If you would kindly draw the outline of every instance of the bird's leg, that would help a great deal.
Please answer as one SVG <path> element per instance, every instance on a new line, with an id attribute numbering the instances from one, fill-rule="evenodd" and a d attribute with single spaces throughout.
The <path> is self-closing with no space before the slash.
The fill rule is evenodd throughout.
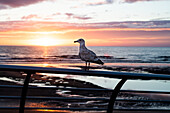
<path id="1" fill-rule="evenodd" d="M 88 67 L 90 67 L 90 61 L 88 64 Z"/>
<path id="2" fill-rule="evenodd" d="M 89 70 L 90 66 L 90 62 L 88 62 L 87 70 Z"/>
<path id="3" fill-rule="evenodd" d="M 83 69 L 87 70 L 87 62 L 85 62 L 85 68 Z"/>

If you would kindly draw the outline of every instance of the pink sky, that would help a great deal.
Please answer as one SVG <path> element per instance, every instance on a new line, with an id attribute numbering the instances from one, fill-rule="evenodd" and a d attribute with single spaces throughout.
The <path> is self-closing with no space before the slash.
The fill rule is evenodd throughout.
<path id="1" fill-rule="evenodd" d="M 0 2 L 0 45 L 44 45 L 48 46 L 52 45 L 61 46 L 74 46 L 73 41 L 79 38 L 84 38 L 87 42 L 87 46 L 162 46 L 170 46 L 170 9 L 169 5 L 170 1 L 164 0 L 95 0 L 91 1 L 87 0 L 79 1 L 81 0 L 61 0 L 63 1 L 55 0 L 4 0 Z"/>

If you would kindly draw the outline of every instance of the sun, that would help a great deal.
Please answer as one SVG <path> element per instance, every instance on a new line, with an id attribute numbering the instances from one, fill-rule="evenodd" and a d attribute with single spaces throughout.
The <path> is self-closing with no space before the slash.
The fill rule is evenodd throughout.
<path id="1" fill-rule="evenodd" d="M 42 38 L 38 38 L 31 40 L 31 45 L 44 46 L 51 46 L 60 45 L 59 40 L 56 39 L 51 37 L 40 37 Z"/>

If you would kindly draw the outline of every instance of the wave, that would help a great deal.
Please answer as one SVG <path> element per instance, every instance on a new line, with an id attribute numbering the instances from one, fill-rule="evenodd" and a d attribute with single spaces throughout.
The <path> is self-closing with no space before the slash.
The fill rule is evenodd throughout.
<path id="1" fill-rule="evenodd" d="M 159 56 L 155 59 L 157 59 L 161 61 L 170 61 L 170 56 Z"/>
<path id="2" fill-rule="evenodd" d="M 0 57 L 10 57 L 7 55 L 0 55 Z"/>
<path id="3" fill-rule="evenodd" d="M 77 55 L 66 55 L 54 56 L 50 56 L 34 57 L 23 57 L 19 56 L 11 57 L 7 55 L 0 55 L 0 62 L 51 62 L 55 63 L 59 62 L 70 63 L 82 63 L 82 62 L 79 56 Z M 103 62 L 108 63 L 170 63 L 170 56 L 161 56 L 155 57 L 148 59 L 130 59 L 123 57 L 106 56 L 98 56 Z"/>

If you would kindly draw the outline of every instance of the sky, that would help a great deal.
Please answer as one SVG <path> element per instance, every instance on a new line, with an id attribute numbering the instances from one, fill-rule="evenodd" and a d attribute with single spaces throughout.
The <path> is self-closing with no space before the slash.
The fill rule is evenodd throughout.
<path id="1" fill-rule="evenodd" d="M 80 38 L 85 38 L 87 46 L 142 46 L 165 47 L 170 47 L 170 0 L 0 0 L 0 45 L 29 45 L 52 46 L 75 46 L 74 41 Z"/>

